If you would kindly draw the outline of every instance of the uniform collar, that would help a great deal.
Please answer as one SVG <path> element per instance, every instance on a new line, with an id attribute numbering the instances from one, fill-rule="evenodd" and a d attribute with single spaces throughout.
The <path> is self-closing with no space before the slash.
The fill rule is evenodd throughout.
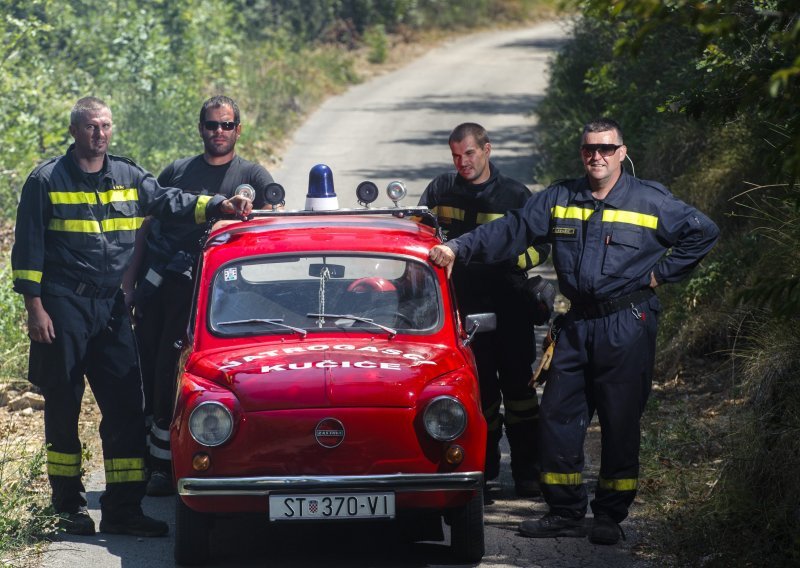
<path id="1" fill-rule="evenodd" d="M 66 166 L 70 175 L 74 181 L 79 181 L 83 179 L 85 174 L 78 166 L 73 154 L 74 152 L 75 144 L 73 143 L 68 148 L 65 156 Z M 106 178 L 109 173 L 109 156 L 107 152 L 104 156 L 103 165 L 100 171 L 101 177 Z"/>
<path id="2" fill-rule="evenodd" d="M 603 201 L 606 204 L 618 209 L 622 205 L 625 203 L 631 183 L 632 177 L 627 173 L 623 167 L 621 175 L 611 190 Z"/>
<path id="3" fill-rule="evenodd" d="M 617 208 L 625 201 L 630 187 L 632 178 L 623 167 L 620 177 L 602 202 Z M 592 195 L 592 190 L 589 184 L 587 175 L 579 180 L 576 190 L 576 196 L 575 201 L 584 202 L 593 202 L 597 200 Z"/>

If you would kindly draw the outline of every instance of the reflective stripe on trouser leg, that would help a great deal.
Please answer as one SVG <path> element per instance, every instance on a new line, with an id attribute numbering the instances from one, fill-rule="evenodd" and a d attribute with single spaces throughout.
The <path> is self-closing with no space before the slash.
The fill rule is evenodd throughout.
<path id="1" fill-rule="evenodd" d="M 106 468 L 106 490 L 100 498 L 102 514 L 108 518 L 120 518 L 141 512 L 141 501 L 145 492 L 144 460 L 146 453 L 146 435 L 142 385 L 132 330 L 123 303 L 114 307 L 119 320 L 111 321 L 89 344 L 87 377 L 103 416 L 100 432 Z"/>
<path id="2" fill-rule="evenodd" d="M 536 342 L 534 326 L 529 317 L 525 298 L 520 297 L 519 292 L 513 289 L 498 300 L 497 315 L 497 339 L 495 343 L 498 378 L 503 401 L 505 432 L 509 443 L 511 472 L 515 481 L 537 480 L 539 472 L 538 422 L 539 406 L 536 390 L 528 385 L 536 353 Z M 516 283 L 521 286 L 526 280 L 521 274 Z"/>
<path id="3" fill-rule="evenodd" d="M 602 451 L 600 477 L 591 507 L 593 511 L 608 514 L 616 523 L 624 520 L 637 493 L 639 470 L 640 420 L 651 386 L 657 324 L 657 311 L 652 311 L 646 302 L 637 308 L 638 312 L 646 314 L 644 321 L 634 316 L 631 310 L 623 310 L 596 321 L 593 332 L 594 360 L 598 371 L 593 378 L 591 387 L 601 427 Z"/>
<path id="4" fill-rule="evenodd" d="M 150 429 L 148 439 L 148 443 L 149 463 L 152 471 L 159 471 L 167 473 L 171 473 L 171 461 L 170 438 L 168 429 L 161 427 L 161 424 L 153 423 Z"/>
<path id="5" fill-rule="evenodd" d="M 82 458 L 80 453 L 72 454 L 58 452 L 51 450 L 47 450 L 47 473 L 51 476 L 74 477 L 80 477 L 81 471 Z"/>
<path id="6" fill-rule="evenodd" d="M 107 484 L 137 482 L 145 481 L 144 458 L 115 458 L 104 460 L 104 465 Z"/>
<path id="7" fill-rule="evenodd" d="M 78 431 L 78 423 L 85 386 L 83 361 L 86 347 L 86 339 L 94 318 L 100 314 L 86 309 L 86 300 L 81 298 L 59 297 L 43 294 L 42 302 L 52 321 L 57 332 L 55 340 L 50 345 L 32 341 L 30 345 L 28 379 L 39 387 L 45 400 L 44 418 L 48 463 L 48 479 L 51 486 L 53 507 L 58 512 L 71 513 L 86 505 L 85 490 L 81 480 L 81 458 L 82 448 Z"/>
<path id="8" fill-rule="evenodd" d="M 552 512 L 575 518 L 582 518 L 585 514 L 588 503 L 587 491 L 582 479 L 584 460 L 583 448 L 589 417 L 585 388 L 584 371 L 587 360 L 585 346 L 586 331 L 584 322 L 567 322 L 561 332 L 544 388 L 539 415 L 539 438 L 541 457 L 540 483 L 543 495 Z"/>
<path id="9" fill-rule="evenodd" d="M 505 430 L 510 449 L 512 475 L 515 481 L 538 478 L 539 471 L 538 440 L 538 425 L 539 405 L 536 393 L 531 389 L 526 398 L 522 399 L 512 399 L 504 396 L 505 420 Z"/>

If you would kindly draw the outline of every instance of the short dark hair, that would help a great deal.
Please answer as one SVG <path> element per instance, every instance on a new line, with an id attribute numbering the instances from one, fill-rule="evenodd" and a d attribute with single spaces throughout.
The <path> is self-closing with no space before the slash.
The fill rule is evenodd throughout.
<path id="1" fill-rule="evenodd" d="M 231 107 L 234 113 L 234 121 L 239 124 L 240 120 L 240 112 L 237 103 L 229 97 L 221 95 L 212 97 L 205 101 L 200 110 L 199 121 L 202 124 L 205 120 L 206 113 L 209 108 L 217 108 L 223 106 L 227 106 Z"/>
<path id="2" fill-rule="evenodd" d="M 481 148 L 490 142 L 488 133 L 484 127 L 476 123 L 462 123 L 453 129 L 448 140 L 448 144 L 455 142 L 461 142 L 469 136 L 473 137 L 475 141 Z"/>
<path id="3" fill-rule="evenodd" d="M 110 110 L 109 106 L 102 100 L 96 97 L 88 96 L 78 100 L 73 107 L 70 114 L 70 124 L 75 126 L 86 113 L 103 109 L 111 111 Z"/>
<path id="4" fill-rule="evenodd" d="M 621 127 L 617 121 L 607 117 L 599 117 L 601 118 L 596 118 L 586 123 L 583 128 L 583 135 L 590 132 L 604 132 L 614 130 L 617 132 L 619 144 L 623 144 L 623 133 Z"/>

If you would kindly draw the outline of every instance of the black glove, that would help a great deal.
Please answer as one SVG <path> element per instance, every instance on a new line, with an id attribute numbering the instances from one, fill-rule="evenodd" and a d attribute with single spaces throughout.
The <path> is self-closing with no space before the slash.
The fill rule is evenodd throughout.
<path id="1" fill-rule="evenodd" d="M 523 293 L 531 319 L 535 325 L 541 325 L 549 321 L 552 314 L 556 291 L 554 286 L 538 274 L 528 279 L 523 286 Z"/>

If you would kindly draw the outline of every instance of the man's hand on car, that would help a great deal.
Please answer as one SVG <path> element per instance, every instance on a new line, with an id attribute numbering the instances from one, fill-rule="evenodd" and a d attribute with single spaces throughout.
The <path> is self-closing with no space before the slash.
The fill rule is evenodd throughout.
<path id="1" fill-rule="evenodd" d="M 236 195 L 227 199 L 220 204 L 220 212 L 224 214 L 232 214 L 247 221 L 247 217 L 253 209 L 252 201 L 241 195 Z"/>
<path id="2" fill-rule="evenodd" d="M 455 253 L 448 247 L 444 245 L 436 245 L 429 250 L 429 257 L 431 262 L 437 266 L 445 268 L 447 277 L 450 278 L 455 258 Z"/>

